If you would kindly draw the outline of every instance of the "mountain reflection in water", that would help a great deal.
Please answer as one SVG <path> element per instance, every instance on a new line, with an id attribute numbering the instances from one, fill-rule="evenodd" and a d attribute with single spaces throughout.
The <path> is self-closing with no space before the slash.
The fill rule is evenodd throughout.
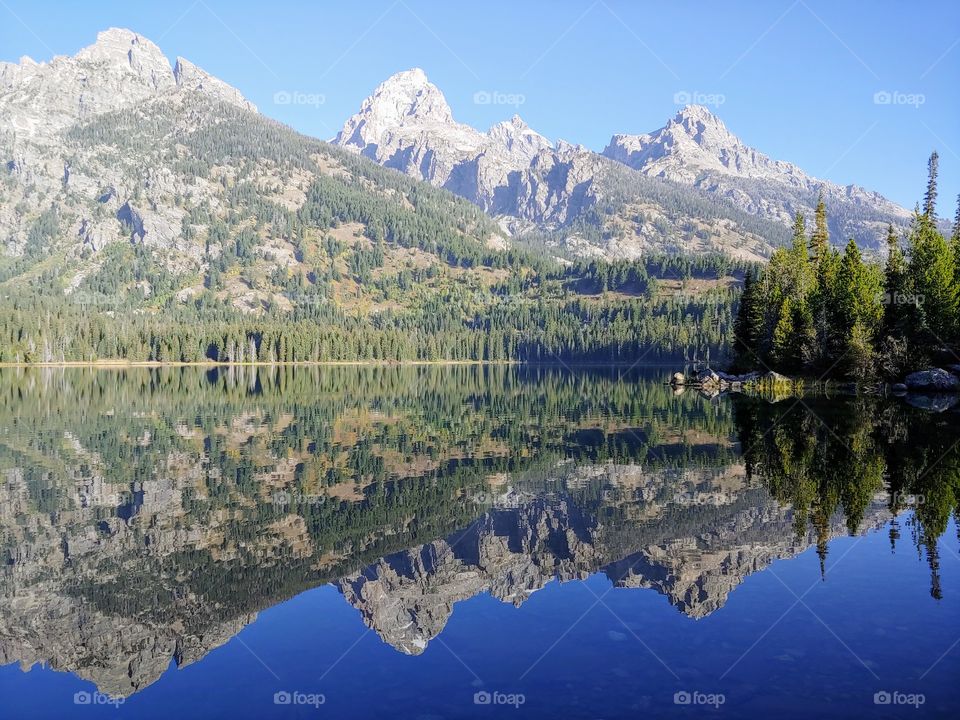
<path id="1" fill-rule="evenodd" d="M 547 584 L 604 574 L 616 588 L 651 588 L 691 619 L 716 614 L 746 577 L 812 546 L 826 564 L 832 538 L 888 528 L 891 545 L 911 544 L 929 566 L 930 602 L 942 597 L 940 544 L 960 495 L 957 410 L 932 413 L 879 397 L 758 399 L 677 395 L 662 383 L 661 373 L 458 367 L 365 367 L 4 371 L 0 376 L 0 533 L 4 563 L 0 577 L 0 664 L 43 665 L 92 681 L 102 693 L 124 698 L 154 683 L 170 666 L 196 663 L 257 619 L 257 613 L 318 585 L 331 583 L 387 644 L 406 654 L 420 655 L 448 624 L 457 602 L 484 593 L 518 606 Z"/>

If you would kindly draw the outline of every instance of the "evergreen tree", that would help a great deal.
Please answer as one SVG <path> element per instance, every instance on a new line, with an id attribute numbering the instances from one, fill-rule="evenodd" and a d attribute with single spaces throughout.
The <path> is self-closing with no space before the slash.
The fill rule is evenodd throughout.
<path id="1" fill-rule="evenodd" d="M 960 194 L 958 194 L 957 203 L 957 207 L 951 239 L 951 246 L 954 262 L 954 281 L 957 286 L 960 286 Z M 960 333 L 960 327 L 957 327 L 958 333 Z M 960 340 L 960 336 L 956 339 Z"/>
<path id="2" fill-rule="evenodd" d="M 763 329 L 763 319 L 764 315 L 756 271 L 750 270 L 745 274 L 744 285 L 734 326 L 734 366 L 740 370 L 746 370 L 756 365 L 761 352 L 760 341 Z"/>
<path id="3" fill-rule="evenodd" d="M 928 215 L 917 215 L 914 220 L 909 237 L 910 255 L 908 270 L 914 301 L 923 309 L 918 314 L 918 325 L 913 328 L 913 339 L 916 344 L 940 346 L 956 335 L 958 322 L 957 314 L 960 307 L 960 295 L 955 275 L 956 270 L 954 252 Z"/>
<path id="4" fill-rule="evenodd" d="M 881 360 L 885 374 L 892 376 L 900 376 L 910 366 L 910 349 L 907 343 L 910 328 L 916 321 L 915 304 L 908 302 L 912 296 L 909 287 L 906 260 L 893 226 L 889 224 L 886 242 L 887 248 L 887 259 L 884 271 L 884 313 L 880 343 Z"/>
<path id="5" fill-rule="evenodd" d="M 863 264 L 862 256 L 856 243 L 851 239 L 846 246 L 837 276 L 834 297 L 833 325 L 836 335 L 841 341 L 841 355 L 836 359 L 848 374 L 868 374 L 872 366 L 874 351 L 874 339 L 883 316 L 882 291 L 882 277 L 873 266 Z"/>
<path id="6" fill-rule="evenodd" d="M 927 187 L 924 198 L 923 215 L 927 220 L 935 220 L 935 211 L 937 192 L 938 160 L 938 153 L 933 151 L 928 161 L 928 178 Z"/>
<path id="7" fill-rule="evenodd" d="M 829 252 L 829 233 L 827 223 L 826 207 L 823 198 L 823 193 L 821 189 L 815 211 L 815 223 L 814 230 L 811 236 L 810 247 L 811 259 L 815 268 L 819 269 L 820 265 Z"/>

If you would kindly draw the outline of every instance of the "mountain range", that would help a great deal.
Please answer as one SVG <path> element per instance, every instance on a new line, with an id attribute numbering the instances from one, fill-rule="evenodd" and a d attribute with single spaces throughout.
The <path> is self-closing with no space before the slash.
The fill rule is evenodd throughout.
<path id="1" fill-rule="evenodd" d="M 0 203 L 0 238 L 9 257 L 22 257 L 37 218 L 55 204 L 61 215 L 46 250 L 64 250 L 74 284 L 92 270 L 88 257 L 114 241 L 132 239 L 163 251 L 165 265 L 179 272 L 202 269 L 216 241 L 196 247 L 224 199 L 217 186 L 250 178 L 264 201 L 292 210 L 300 206 L 312 176 L 343 177 L 357 174 L 330 145 L 307 140 L 262 117 L 240 92 L 180 57 L 172 65 L 157 46 L 136 32 L 113 28 L 99 34 L 95 43 L 71 57 L 58 56 L 43 64 L 24 57 L 17 63 L 0 62 L 0 156 L 6 171 Z M 602 154 L 562 141 L 553 143 L 516 116 L 483 132 L 456 121 L 442 93 L 419 68 L 396 74 L 380 85 L 334 139 L 332 143 L 467 199 L 495 218 L 511 236 L 525 235 L 576 256 L 618 259 L 659 251 L 696 253 L 721 250 L 742 258 L 761 259 L 785 239 L 794 212 L 810 213 L 821 191 L 828 205 L 836 243 L 853 235 L 865 248 L 875 247 L 888 223 L 905 226 L 911 214 L 877 194 L 853 185 L 843 187 L 813 178 L 789 163 L 773 160 L 744 144 L 704 107 L 688 106 L 657 132 L 640 135 L 614 135 Z M 264 148 L 242 135 L 270 133 L 284 157 L 264 158 Z M 284 254 L 284 238 L 263 238 L 266 252 Z M 189 140 L 218 135 L 213 147 L 198 148 Z M 490 240 L 497 232 L 485 226 L 478 239 L 504 245 L 507 239 Z"/>
<path id="2" fill-rule="evenodd" d="M 852 236 L 865 248 L 876 248 L 890 224 L 903 228 L 912 214 L 880 195 L 855 185 L 842 186 L 812 177 L 791 163 L 774 160 L 745 144 L 704 106 L 685 106 L 661 129 L 642 135 L 616 134 L 601 154 L 563 141 L 554 144 L 516 116 L 483 132 L 456 121 L 441 91 L 418 68 L 396 74 L 380 85 L 332 141 L 387 166 L 461 195 L 503 221 L 504 226 L 519 234 L 533 226 L 542 231 L 556 231 L 574 254 L 612 258 L 632 258 L 655 249 L 690 251 L 721 250 L 743 256 L 762 256 L 783 237 L 797 211 L 811 216 L 821 192 L 829 210 L 834 240 L 840 245 Z"/>

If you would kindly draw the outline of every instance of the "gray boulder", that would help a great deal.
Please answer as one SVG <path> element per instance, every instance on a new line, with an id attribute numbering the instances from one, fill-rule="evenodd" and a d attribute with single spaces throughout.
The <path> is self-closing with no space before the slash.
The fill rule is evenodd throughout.
<path id="1" fill-rule="evenodd" d="M 940 368 L 933 368 L 909 374 L 904 381 L 909 390 L 920 390 L 936 392 L 960 392 L 960 378 Z"/>

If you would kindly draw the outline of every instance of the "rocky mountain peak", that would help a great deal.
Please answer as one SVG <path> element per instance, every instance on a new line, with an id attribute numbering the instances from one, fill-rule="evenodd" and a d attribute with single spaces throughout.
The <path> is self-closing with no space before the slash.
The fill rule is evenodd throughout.
<path id="1" fill-rule="evenodd" d="M 366 110 L 368 114 L 383 122 L 393 122 L 403 124 L 414 121 L 452 122 L 452 112 L 442 92 L 430 82 L 422 69 L 414 68 L 393 75 L 381 84 L 367 101 L 361 111 Z"/>
<path id="2" fill-rule="evenodd" d="M 171 69 L 169 61 L 160 48 L 152 42 L 131 30 L 118 28 L 111 28 L 99 33 L 95 43 L 82 49 L 73 59 L 82 62 L 110 65 L 112 69 L 128 71 L 148 79 L 157 89 L 171 80 Z"/>
<path id="3" fill-rule="evenodd" d="M 334 140 L 336 144 L 364 152 L 369 148 L 382 145 L 401 135 L 418 134 L 428 129 L 432 132 L 443 132 L 448 126 L 464 133 L 466 126 L 460 127 L 453 121 L 452 112 L 442 92 L 430 82 L 422 68 L 413 68 L 393 75 L 379 85 L 370 96 L 363 101 L 359 111 L 348 119 Z"/>
<path id="4" fill-rule="evenodd" d="M 57 132 L 79 120 L 86 120 L 96 115 L 140 104 L 183 88 L 203 92 L 219 100 L 256 110 L 238 91 L 185 60 L 178 58 L 176 71 L 159 47 L 143 36 L 129 29 L 111 28 L 99 33 L 95 42 L 71 56 L 57 56 L 48 62 L 38 63 L 29 58 L 22 58 L 19 64 L 0 63 L 0 111 L 20 135 L 44 142 L 52 142 Z"/>
<path id="5" fill-rule="evenodd" d="M 510 120 L 501 122 L 491 127 L 487 134 L 494 144 L 498 146 L 519 160 L 524 160 L 528 163 L 540 151 L 552 148 L 552 143 L 546 138 L 530 128 L 520 116 L 515 114 Z"/>
<path id="6" fill-rule="evenodd" d="M 256 106 L 244 98 L 240 91 L 221 80 L 213 76 L 184 58 L 177 57 L 173 72 L 177 87 L 182 89 L 200 92 L 217 99 L 256 112 Z"/>
<path id="7" fill-rule="evenodd" d="M 722 121 L 705 107 L 700 105 L 688 105 L 679 111 L 660 133 L 667 134 L 674 134 L 681 132 L 702 147 L 713 149 L 726 149 L 731 150 L 743 147 L 743 143 L 734 135 L 730 132 Z"/>

